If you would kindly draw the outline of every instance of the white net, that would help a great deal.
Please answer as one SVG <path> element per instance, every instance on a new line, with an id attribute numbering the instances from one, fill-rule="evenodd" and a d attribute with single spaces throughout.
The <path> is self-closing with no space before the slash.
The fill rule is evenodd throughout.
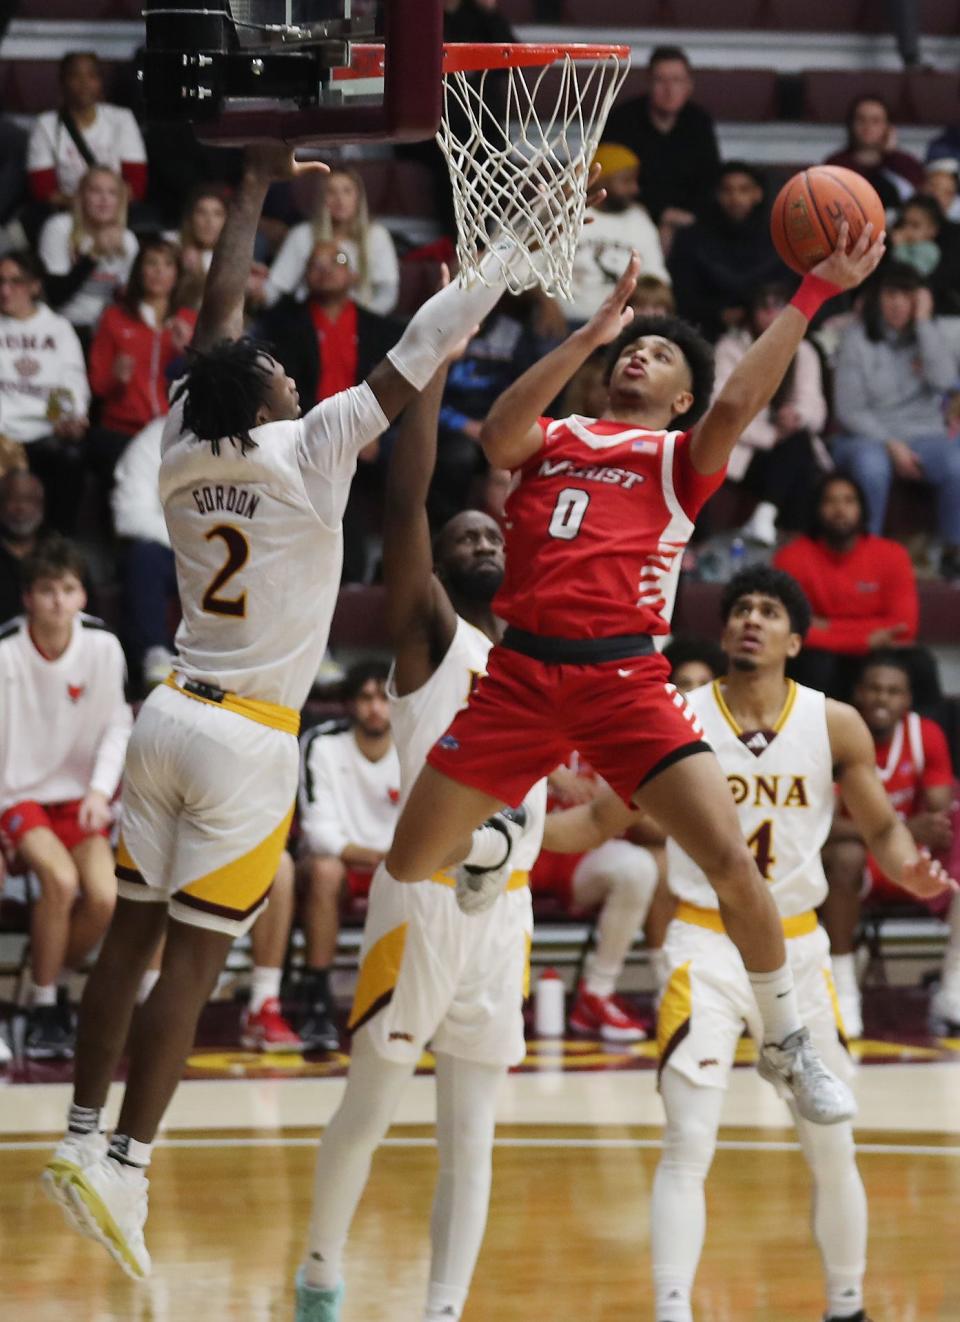
<path id="1" fill-rule="evenodd" d="M 614 100 L 629 69 L 629 57 L 592 52 L 589 58 L 568 53 L 545 67 L 512 67 L 474 72 L 447 72 L 444 77 L 444 112 L 437 139 L 450 169 L 458 234 L 457 252 L 462 281 L 489 281 L 490 262 L 480 263 L 493 239 L 513 241 L 496 247 L 509 253 L 519 246 L 526 259 L 500 261 L 508 289 L 516 293 L 538 285 L 549 295 L 570 298 L 573 261 L 584 220 L 588 172 Z"/>

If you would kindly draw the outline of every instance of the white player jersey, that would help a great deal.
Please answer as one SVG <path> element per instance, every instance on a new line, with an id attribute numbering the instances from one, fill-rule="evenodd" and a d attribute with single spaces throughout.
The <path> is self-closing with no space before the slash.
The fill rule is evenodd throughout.
<path id="1" fill-rule="evenodd" d="M 824 694 L 790 681 L 788 698 L 774 731 L 749 733 L 746 740 L 724 701 L 721 681 L 699 688 L 685 696 L 696 714 L 730 784 L 743 831 L 782 916 L 797 915 L 821 904 L 828 891 L 820 854 L 829 833 L 834 813 L 833 770 Z M 717 896 L 703 872 L 672 840 L 667 841 L 668 886 L 677 897 L 700 907 L 717 909 Z"/>
<path id="2" fill-rule="evenodd" d="M 82 799 L 92 789 L 111 799 L 119 783 L 133 717 L 124 696 L 125 662 L 118 639 L 98 620 L 82 614 L 74 620 L 71 642 L 57 659 L 44 658 L 32 640 L 26 620 L 21 616 L 0 629 L 0 812 L 19 802 L 32 801 L 42 805 Z"/>
<path id="3" fill-rule="evenodd" d="M 301 740 L 302 757 L 299 796 L 299 817 L 301 830 L 309 851 L 338 858 L 345 847 L 352 844 L 386 853 L 390 846 L 399 813 L 400 768 L 395 744 L 376 763 L 364 756 L 351 729 L 329 732 L 321 725 L 307 732 Z"/>
<path id="4" fill-rule="evenodd" d="M 458 712 L 464 707 L 479 677 L 486 673 L 487 659 L 493 644 L 485 634 L 459 616 L 456 631 L 445 656 L 430 678 L 417 690 L 401 697 L 396 694 L 392 671 L 387 686 L 391 710 L 391 725 L 400 760 L 401 804 L 405 803 L 434 743 L 447 729 Z M 524 801 L 528 816 L 528 823 L 523 837 L 513 849 L 512 863 L 516 870 L 530 870 L 540 851 L 546 811 L 547 785 L 544 779 L 532 787 Z"/>
<path id="5" fill-rule="evenodd" d="M 175 560 L 183 618 L 176 637 L 178 673 L 251 698 L 299 710 L 308 695 L 325 650 L 340 582 L 342 559 L 342 518 L 359 451 L 389 426 L 372 391 L 365 383 L 327 399 L 296 421 L 273 422 L 250 430 L 257 447 L 244 453 L 228 439 L 221 440 L 218 454 L 182 427 L 182 400 L 171 408 L 163 433 L 159 489 Z"/>

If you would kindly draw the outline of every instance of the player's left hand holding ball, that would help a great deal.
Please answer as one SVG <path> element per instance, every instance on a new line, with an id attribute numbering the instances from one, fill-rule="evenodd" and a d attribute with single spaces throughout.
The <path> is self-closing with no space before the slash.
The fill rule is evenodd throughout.
<path id="1" fill-rule="evenodd" d="M 835 250 L 824 260 L 811 269 L 812 274 L 844 290 L 856 287 L 869 277 L 881 262 L 885 249 L 885 231 L 874 237 L 873 227 L 871 223 L 866 224 L 857 241 L 848 252 L 849 226 L 844 220 L 839 229 Z"/>
<path id="2" fill-rule="evenodd" d="M 941 864 L 925 849 L 920 849 L 917 861 L 905 865 L 900 880 L 900 885 L 914 896 L 924 900 L 935 898 L 947 890 L 960 891 L 960 885 L 949 875 Z"/>

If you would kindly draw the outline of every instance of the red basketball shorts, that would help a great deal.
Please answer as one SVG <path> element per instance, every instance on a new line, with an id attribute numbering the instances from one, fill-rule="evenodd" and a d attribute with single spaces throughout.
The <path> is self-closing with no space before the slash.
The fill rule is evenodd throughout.
<path id="1" fill-rule="evenodd" d="M 82 800 L 66 802 L 42 805 L 32 801 L 24 801 L 10 807 L 0 818 L 0 837 L 3 843 L 4 850 L 11 859 L 16 855 L 22 838 L 31 830 L 41 827 L 51 830 L 70 853 L 89 837 L 99 835 L 109 837 L 109 828 L 92 831 L 81 827 L 77 818 Z"/>
<path id="2" fill-rule="evenodd" d="M 487 674 L 480 679 L 468 703 L 430 752 L 427 762 L 441 773 L 516 807 L 533 784 L 578 751 L 627 804 L 649 778 L 689 753 L 708 749 L 697 717 L 669 681 L 669 664 L 657 653 L 589 664 L 546 663 L 499 645 L 490 654 Z"/>

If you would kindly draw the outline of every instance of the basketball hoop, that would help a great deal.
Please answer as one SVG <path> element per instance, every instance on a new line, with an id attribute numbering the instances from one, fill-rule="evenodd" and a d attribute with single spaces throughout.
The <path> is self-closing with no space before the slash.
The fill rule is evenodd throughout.
<path id="1" fill-rule="evenodd" d="M 630 67 L 629 46 L 574 44 L 461 44 L 443 46 L 443 107 L 437 140 L 449 166 L 458 234 L 457 251 L 461 281 L 491 283 L 490 264 L 480 268 L 493 240 L 509 240 L 493 249 L 509 290 L 518 293 L 538 285 L 548 294 L 570 298 L 573 262 L 584 219 L 587 177 L 610 110 Z M 353 43 L 348 67 L 334 73 L 336 86 L 369 85 L 384 75 L 384 45 Z"/>
<path id="2" fill-rule="evenodd" d="M 588 173 L 611 107 L 629 69 L 630 50 L 627 46 L 510 44 L 501 46 L 454 44 L 443 47 L 444 108 L 437 140 L 449 166 L 458 232 L 457 252 L 463 283 L 488 279 L 480 265 L 494 238 L 513 241 L 503 246 L 514 257 L 500 263 L 508 289 L 515 293 L 538 286 L 551 295 L 570 298 L 573 262 L 584 221 Z M 517 263 L 513 244 L 520 248 L 528 260 Z"/>

